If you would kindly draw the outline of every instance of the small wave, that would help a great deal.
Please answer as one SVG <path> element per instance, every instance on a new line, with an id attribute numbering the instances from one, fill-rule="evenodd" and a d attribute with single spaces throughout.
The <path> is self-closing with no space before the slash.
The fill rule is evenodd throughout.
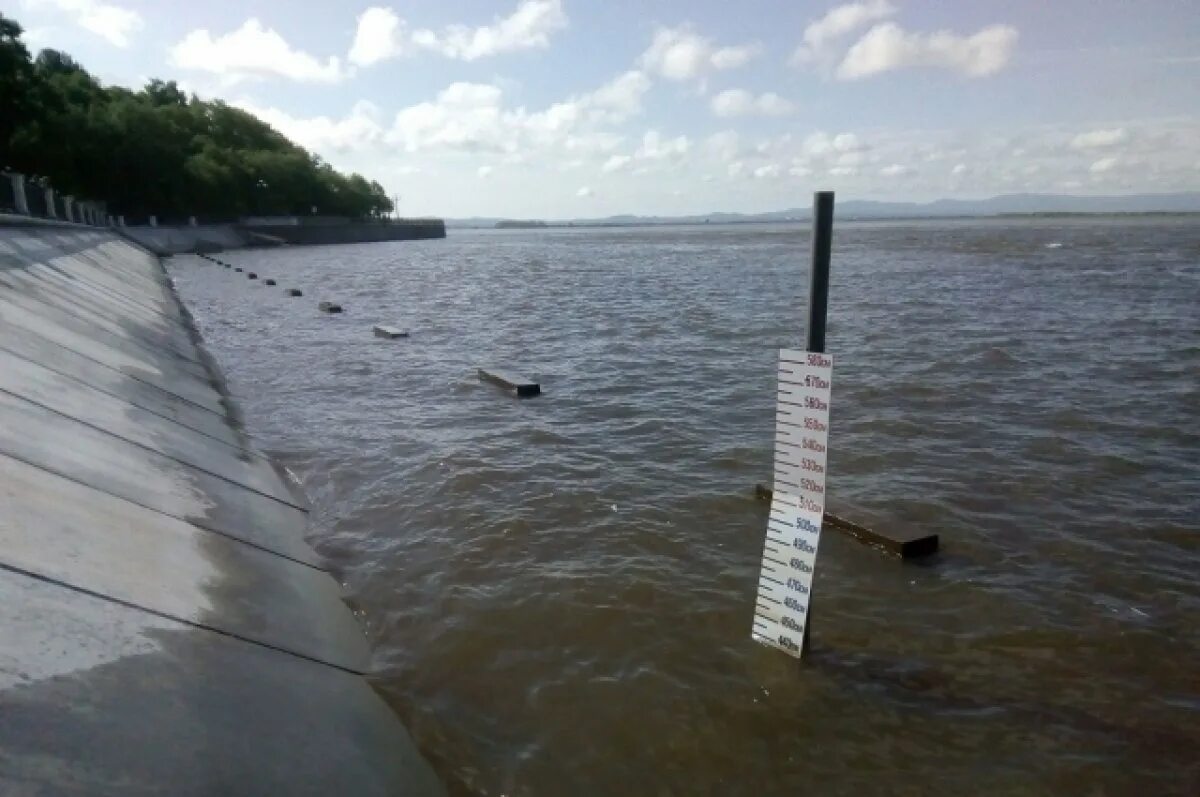
<path id="1" fill-rule="evenodd" d="M 1139 460 L 1115 454 L 1104 454 L 1094 458 L 1094 471 L 1114 476 L 1132 476 L 1146 472 L 1146 465 Z"/>
<path id="2" fill-rule="evenodd" d="M 991 346 L 979 353 L 976 358 L 977 364 L 985 366 L 1006 368 L 1016 366 L 1020 361 L 1003 347 Z"/>
<path id="3" fill-rule="evenodd" d="M 1072 462 L 1078 458 L 1078 449 L 1074 444 L 1058 434 L 1038 436 L 1028 441 L 1024 447 L 1024 456 L 1031 461 L 1042 462 Z"/>
<path id="4" fill-rule="evenodd" d="M 1051 242 L 1044 244 L 1044 248 L 1051 249 L 1058 249 L 1063 247 L 1063 244 L 1060 242 Z"/>
<path id="5" fill-rule="evenodd" d="M 1094 430 L 1099 424 L 1099 419 L 1094 415 L 1075 407 L 1069 407 L 1052 412 L 1048 419 L 1050 425 L 1055 429 L 1060 431 L 1067 430 Z"/>

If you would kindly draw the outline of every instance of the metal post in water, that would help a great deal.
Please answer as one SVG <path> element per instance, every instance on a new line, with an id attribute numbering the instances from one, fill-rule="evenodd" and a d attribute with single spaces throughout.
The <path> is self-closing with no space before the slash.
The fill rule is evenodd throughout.
<path id="1" fill-rule="evenodd" d="M 825 353 L 829 281 L 835 194 L 831 190 L 814 193 L 812 213 L 813 224 L 806 348 L 809 352 Z"/>
<path id="2" fill-rule="evenodd" d="M 829 281 L 835 196 L 833 191 L 814 192 L 812 207 L 812 236 L 809 299 L 806 338 L 806 351 L 825 354 Z M 801 659 L 808 654 L 811 645 L 810 636 L 815 598 L 813 593 L 808 605 L 801 648 Z"/>

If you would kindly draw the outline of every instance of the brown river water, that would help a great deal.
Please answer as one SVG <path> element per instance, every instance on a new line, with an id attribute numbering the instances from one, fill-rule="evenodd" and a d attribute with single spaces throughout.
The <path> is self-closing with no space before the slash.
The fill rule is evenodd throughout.
<path id="1" fill-rule="evenodd" d="M 280 281 L 273 289 L 195 257 L 175 257 L 168 266 L 261 446 L 295 473 L 315 503 L 310 541 L 331 563 L 375 644 L 375 681 L 456 795 L 1198 795 L 1200 778 L 1200 218 L 836 223 L 828 348 L 835 357 L 829 468 L 830 505 L 844 515 L 940 533 L 942 552 L 917 564 L 890 559 L 826 527 L 816 568 L 811 655 L 800 663 L 749 638 L 768 507 L 753 497 L 753 484 L 771 479 L 777 349 L 802 344 L 809 231 L 786 225 L 452 232 L 442 241 L 229 252 L 219 257 Z M 541 381 L 544 396 L 519 401 L 476 379 L 475 368 L 495 363 Z M 377 322 L 412 329 L 409 340 L 374 339 Z M 343 316 L 317 313 L 320 299 L 341 300 Z"/>

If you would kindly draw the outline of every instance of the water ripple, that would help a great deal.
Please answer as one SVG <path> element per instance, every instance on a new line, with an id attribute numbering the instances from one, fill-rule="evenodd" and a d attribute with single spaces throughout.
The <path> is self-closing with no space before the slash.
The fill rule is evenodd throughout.
<path id="1" fill-rule="evenodd" d="M 837 226 L 829 346 L 836 355 L 830 501 L 845 513 L 940 532 L 945 550 L 932 562 L 903 566 L 830 531 L 824 536 L 814 604 L 814 655 L 802 666 L 748 639 L 766 512 L 749 491 L 770 476 L 775 349 L 800 341 L 807 234 L 789 226 L 455 233 L 446 241 L 229 253 L 227 259 L 306 291 L 298 301 L 193 258 L 175 258 L 170 270 L 243 405 L 250 430 L 302 480 L 314 501 L 313 544 L 331 560 L 376 644 L 377 683 L 458 794 L 793 794 L 812 789 L 838 794 L 1186 793 L 1195 789 L 1200 706 L 1194 666 L 1200 658 L 1200 425 L 1199 228 L 1194 220 L 1057 220 L 844 224 Z M 475 367 L 506 364 L 543 381 L 544 397 L 519 403 L 478 382 Z M 376 322 L 411 328 L 406 341 L 374 340 Z M 317 300 L 340 299 L 348 312 L 336 319 L 315 312 Z"/>

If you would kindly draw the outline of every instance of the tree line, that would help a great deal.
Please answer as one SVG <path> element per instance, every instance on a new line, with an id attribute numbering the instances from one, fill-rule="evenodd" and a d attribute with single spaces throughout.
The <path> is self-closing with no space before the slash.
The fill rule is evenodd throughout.
<path id="1" fill-rule="evenodd" d="M 33 58 L 22 40 L 22 27 L 0 14 L 0 168 L 45 178 L 59 192 L 107 202 L 109 214 L 182 219 L 191 215 L 213 219 L 230 219 L 247 215 L 325 215 L 379 218 L 393 209 L 382 185 L 356 174 L 344 175 L 250 114 L 219 101 L 206 101 L 183 93 L 173 81 L 152 80 L 140 91 L 102 85 L 67 53 L 45 48 Z"/>

